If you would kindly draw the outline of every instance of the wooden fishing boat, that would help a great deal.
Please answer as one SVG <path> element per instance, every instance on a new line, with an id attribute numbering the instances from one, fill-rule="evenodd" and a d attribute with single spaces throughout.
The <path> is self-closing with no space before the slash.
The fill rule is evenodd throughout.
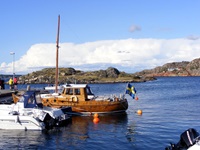
<path id="1" fill-rule="evenodd" d="M 100 96 L 95 96 L 91 91 L 90 87 L 86 84 L 65 84 L 67 85 L 63 85 L 63 89 L 61 93 L 59 94 L 41 94 L 41 99 L 42 103 L 44 106 L 48 106 L 58 108 L 69 106 L 72 108 L 72 112 L 75 113 L 85 114 L 100 113 L 110 113 L 123 112 L 127 110 L 128 106 L 128 102 L 124 95 L 122 95 L 118 97 L 114 95 L 110 97 Z"/>
<path id="2" fill-rule="evenodd" d="M 124 95 L 120 97 L 112 96 L 114 97 L 103 97 L 95 96 L 91 91 L 88 85 L 86 84 L 71 84 L 63 85 L 63 89 L 61 93 L 58 92 L 58 61 L 59 45 L 59 41 L 60 21 L 60 15 L 58 18 L 58 29 L 56 43 L 56 62 L 55 83 L 55 93 L 51 94 L 41 94 L 41 100 L 43 105 L 58 108 L 66 107 L 70 106 L 72 108 L 72 112 L 77 113 L 85 114 L 98 113 L 106 113 L 121 112 L 126 111 L 128 107 L 128 103 L 127 100 Z"/>

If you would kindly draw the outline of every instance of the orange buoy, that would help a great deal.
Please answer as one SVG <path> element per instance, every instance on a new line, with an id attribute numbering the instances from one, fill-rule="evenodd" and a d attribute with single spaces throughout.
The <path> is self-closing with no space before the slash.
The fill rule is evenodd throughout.
<path id="1" fill-rule="evenodd" d="M 139 100 L 138 95 L 137 97 L 136 95 L 135 100 Z"/>
<path id="2" fill-rule="evenodd" d="M 97 117 L 96 116 L 93 120 L 93 123 L 99 123 L 100 119 Z"/>
<path id="3" fill-rule="evenodd" d="M 92 116 L 95 118 L 98 118 L 98 116 L 99 118 L 98 113 L 96 113 Z"/>
<path id="4" fill-rule="evenodd" d="M 138 115 L 142 115 L 142 110 L 138 110 L 137 113 Z"/>

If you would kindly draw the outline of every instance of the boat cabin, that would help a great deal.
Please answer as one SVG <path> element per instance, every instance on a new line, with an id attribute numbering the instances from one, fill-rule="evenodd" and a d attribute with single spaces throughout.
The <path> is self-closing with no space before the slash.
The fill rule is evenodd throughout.
<path id="1" fill-rule="evenodd" d="M 72 101 L 76 102 L 77 100 L 79 101 L 83 101 L 92 100 L 90 99 L 94 98 L 94 94 L 92 92 L 90 88 L 87 84 L 66 84 L 68 85 L 63 85 L 63 89 L 61 95 L 71 99 Z"/>
<path id="2" fill-rule="evenodd" d="M 34 91 L 26 91 L 26 92 L 19 100 L 19 102 L 23 103 L 25 109 L 26 108 L 33 108 L 38 107 L 42 108 L 42 104 L 41 103 L 37 103 L 36 96 L 36 92 Z"/>

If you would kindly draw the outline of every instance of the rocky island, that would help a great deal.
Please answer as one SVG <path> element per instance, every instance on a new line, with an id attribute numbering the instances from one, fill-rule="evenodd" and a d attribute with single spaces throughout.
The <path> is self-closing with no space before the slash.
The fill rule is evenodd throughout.
<path id="1" fill-rule="evenodd" d="M 137 76 L 133 74 L 129 74 L 124 72 L 120 72 L 117 68 L 110 67 L 105 70 L 91 71 L 83 72 L 85 71 L 76 70 L 73 68 L 59 68 L 59 82 L 60 84 L 69 83 L 106 83 L 133 82 L 145 82 L 151 80 L 155 80 L 156 78 L 148 76 L 148 77 L 141 76 Z M 37 83 L 43 83 L 54 84 L 55 82 L 55 68 L 46 68 L 39 71 L 36 71 L 19 77 L 19 82 L 20 84 Z"/>
<path id="2" fill-rule="evenodd" d="M 162 66 L 159 66 L 152 69 L 144 70 L 139 72 L 133 73 L 128 73 L 122 72 L 117 69 L 113 67 L 110 67 L 105 70 L 92 71 L 88 71 L 84 72 L 85 71 L 76 70 L 73 68 L 59 68 L 59 83 L 75 83 L 73 82 L 80 83 L 109 83 L 130 82 L 144 82 L 154 80 L 156 80 L 156 77 L 173 76 L 200 76 L 200 58 L 198 58 L 191 61 L 192 62 L 187 61 L 177 62 L 167 63 Z M 43 83 L 54 84 L 55 82 L 55 68 L 46 68 L 39 71 L 37 71 L 30 73 L 26 75 L 17 75 L 20 84 L 37 83 Z M 0 75 L 1 78 L 5 78 L 5 75 Z M 12 78 L 12 75 L 8 76 Z"/>

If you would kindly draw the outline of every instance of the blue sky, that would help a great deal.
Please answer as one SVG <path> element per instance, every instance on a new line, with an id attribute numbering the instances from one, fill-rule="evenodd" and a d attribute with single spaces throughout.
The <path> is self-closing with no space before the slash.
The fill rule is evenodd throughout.
<path id="1" fill-rule="evenodd" d="M 12 73 L 12 57 L 10 54 L 11 51 L 15 52 L 15 67 L 16 73 L 25 74 L 46 67 L 52 67 L 54 64 L 54 57 L 57 27 L 57 19 L 59 14 L 61 18 L 60 42 L 61 44 L 60 53 L 60 66 L 65 67 L 71 67 L 82 70 L 90 70 L 107 69 L 106 67 L 112 66 L 117 67 L 120 71 L 133 72 L 140 71 L 144 69 L 148 69 L 172 61 L 190 61 L 199 57 L 200 37 L 200 8 L 200 0 L 185 1 L 179 0 L 169 0 L 165 1 L 159 0 L 56 0 L 39 0 L 2 0 L 0 7 L 0 17 L 1 21 L 0 32 L 0 74 L 5 73 Z M 21 65 L 26 67 L 22 69 Z"/>

